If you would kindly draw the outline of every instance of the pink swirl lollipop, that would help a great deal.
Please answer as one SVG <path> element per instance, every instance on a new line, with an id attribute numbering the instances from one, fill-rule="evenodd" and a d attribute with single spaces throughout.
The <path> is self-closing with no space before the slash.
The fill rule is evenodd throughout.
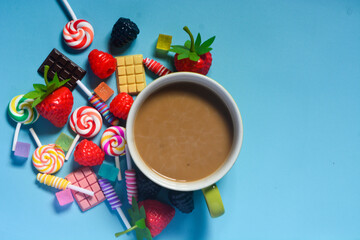
<path id="1" fill-rule="evenodd" d="M 68 0 L 63 0 L 63 2 L 65 6 L 70 14 L 73 20 L 67 23 L 63 29 L 63 37 L 65 41 L 66 44 L 70 47 L 74 49 L 81 50 L 86 48 L 92 43 L 94 36 L 94 32 L 93 28 L 90 24 L 90 23 L 85 20 L 81 19 L 77 19 L 77 18 L 71 7 L 67 1 Z"/>
<path id="2" fill-rule="evenodd" d="M 71 128 L 77 135 L 73 141 L 71 146 L 69 150 L 66 155 L 65 160 L 68 160 L 76 144 L 80 137 L 81 136 L 85 138 L 91 138 L 97 135 L 99 132 L 102 126 L 102 118 L 99 112 L 95 109 L 91 107 L 85 106 L 76 109 L 72 114 L 70 120 L 70 126 Z"/>
<path id="3" fill-rule="evenodd" d="M 112 126 L 105 130 L 101 138 L 101 147 L 107 155 L 114 156 L 115 158 L 115 164 L 118 169 L 119 169 L 118 180 L 121 181 L 121 172 L 120 165 L 119 156 L 125 155 L 125 143 L 126 145 L 125 136 L 125 128 L 118 126 Z"/>

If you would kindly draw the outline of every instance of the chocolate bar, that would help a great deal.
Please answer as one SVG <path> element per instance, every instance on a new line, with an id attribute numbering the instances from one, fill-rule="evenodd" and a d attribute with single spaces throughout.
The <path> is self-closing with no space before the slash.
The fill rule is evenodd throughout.
<path id="1" fill-rule="evenodd" d="M 86 71 L 72 61 L 63 54 L 58 50 L 54 48 L 50 53 L 45 60 L 41 65 L 38 70 L 39 73 L 43 75 L 44 73 L 44 66 L 48 64 L 49 67 L 48 78 L 50 82 L 52 80 L 56 72 L 60 81 L 66 80 L 67 79 L 71 79 L 64 85 L 72 91 L 76 86 L 76 81 L 81 79 L 86 75 Z"/>

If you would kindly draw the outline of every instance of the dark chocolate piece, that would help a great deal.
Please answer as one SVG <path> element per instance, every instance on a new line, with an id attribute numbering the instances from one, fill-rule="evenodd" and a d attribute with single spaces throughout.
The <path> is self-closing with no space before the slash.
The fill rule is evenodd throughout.
<path id="1" fill-rule="evenodd" d="M 63 54 L 58 50 L 54 48 L 41 65 L 37 71 L 42 75 L 44 74 L 44 66 L 47 65 L 51 68 L 49 68 L 48 76 L 49 82 L 53 79 L 55 72 L 56 72 L 60 81 L 66 80 L 67 79 L 71 79 L 64 85 L 72 91 L 76 86 L 76 81 L 81 79 L 86 75 L 86 71 L 72 61 Z"/>

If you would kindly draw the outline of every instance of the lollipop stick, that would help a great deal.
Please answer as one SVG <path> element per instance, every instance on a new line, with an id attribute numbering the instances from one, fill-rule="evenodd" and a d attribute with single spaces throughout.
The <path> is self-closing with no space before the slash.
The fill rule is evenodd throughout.
<path id="1" fill-rule="evenodd" d="M 87 96 L 90 97 L 92 96 L 92 93 L 90 91 L 81 81 L 77 80 L 76 82 L 78 86 L 82 89 Z"/>
<path id="2" fill-rule="evenodd" d="M 15 151 L 16 145 L 18 138 L 19 132 L 22 124 L 21 123 L 17 123 L 15 131 L 13 140 L 12 151 Z"/>
<path id="3" fill-rule="evenodd" d="M 118 181 L 121 181 L 122 180 L 121 175 L 121 170 L 119 156 L 115 156 L 115 162 L 116 168 L 120 169 L 119 170 L 118 177 Z"/>
<path id="4" fill-rule="evenodd" d="M 29 130 L 32 135 L 34 139 L 37 144 L 38 147 L 42 146 L 41 142 L 40 141 L 33 128 L 30 128 Z"/>
<path id="5" fill-rule="evenodd" d="M 68 0 L 63 0 L 63 2 L 69 13 L 74 21 L 78 20 L 77 19 L 77 18 L 74 12 L 71 7 L 67 1 Z"/>
<path id="6" fill-rule="evenodd" d="M 70 147 L 65 157 L 66 162 L 69 158 L 70 158 L 71 154 L 74 149 L 76 144 L 78 141 L 80 137 L 80 136 L 81 135 L 77 134 Z"/>
<path id="7" fill-rule="evenodd" d="M 128 170 L 132 169 L 132 166 L 131 159 L 127 144 L 125 144 L 126 158 L 127 164 L 127 168 Z"/>
<path id="8" fill-rule="evenodd" d="M 127 229 L 131 228 L 131 226 L 128 221 L 124 213 L 120 207 L 116 208 L 116 209 L 119 214 L 119 215 L 121 218 Z"/>
<path id="9" fill-rule="evenodd" d="M 67 189 L 68 188 L 82 193 L 92 196 L 94 196 L 94 192 L 83 188 L 78 187 L 74 185 L 68 185 Z"/>

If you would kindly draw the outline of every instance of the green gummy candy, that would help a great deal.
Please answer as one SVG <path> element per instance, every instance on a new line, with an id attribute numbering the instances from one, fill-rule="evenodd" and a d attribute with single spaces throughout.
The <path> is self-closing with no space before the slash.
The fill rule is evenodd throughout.
<path id="1" fill-rule="evenodd" d="M 65 133 L 61 133 L 57 139 L 55 143 L 57 145 L 58 145 L 66 152 L 68 151 L 74 139 L 66 134 Z"/>

